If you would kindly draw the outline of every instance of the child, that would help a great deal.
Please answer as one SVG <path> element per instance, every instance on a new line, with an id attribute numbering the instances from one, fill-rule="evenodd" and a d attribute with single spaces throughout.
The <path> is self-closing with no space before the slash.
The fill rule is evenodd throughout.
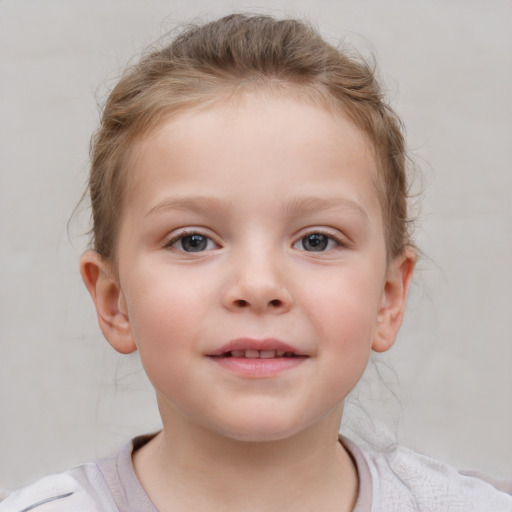
<path id="1" fill-rule="evenodd" d="M 371 351 L 383 352 L 392 346 L 400 326 L 416 256 L 408 230 L 406 156 L 399 121 L 383 100 L 371 68 L 326 44 L 315 32 L 300 22 L 256 16 L 234 15 L 184 32 L 169 46 L 147 56 L 121 79 L 107 102 L 100 127 L 93 141 L 89 187 L 93 216 L 93 247 L 80 261 L 81 274 L 96 306 L 100 328 L 111 345 L 122 354 L 137 350 L 156 392 L 164 429 L 160 433 L 136 438 L 114 457 L 46 478 L 13 494 L 0 505 L 1 512 L 42 511 L 279 511 L 512 511 L 512 498 L 478 479 L 461 476 L 448 466 L 395 446 L 379 449 L 338 436 L 345 398 L 363 373 Z"/>

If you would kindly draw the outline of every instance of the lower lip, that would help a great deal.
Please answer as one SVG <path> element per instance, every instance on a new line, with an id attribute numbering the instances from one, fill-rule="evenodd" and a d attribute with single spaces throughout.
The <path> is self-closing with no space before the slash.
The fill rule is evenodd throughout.
<path id="1" fill-rule="evenodd" d="M 296 357 L 266 358 L 248 358 L 226 357 L 210 357 L 211 360 L 223 368 L 239 376 L 256 378 L 271 377 L 300 366 L 306 361 L 307 357 L 297 356 Z"/>

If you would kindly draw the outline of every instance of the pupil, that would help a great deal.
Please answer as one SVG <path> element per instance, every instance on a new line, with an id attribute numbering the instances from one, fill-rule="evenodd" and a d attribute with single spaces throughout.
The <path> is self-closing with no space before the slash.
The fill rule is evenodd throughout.
<path id="1" fill-rule="evenodd" d="M 304 237 L 302 243 L 305 250 L 314 251 L 323 251 L 327 247 L 328 241 L 328 237 L 324 235 L 320 234 L 313 234 L 306 237 Z"/>
<path id="2" fill-rule="evenodd" d="M 207 238 L 201 235 L 191 235 L 187 236 L 182 239 L 182 246 L 185 251 L 192 252 L 197 252 L 201 251 L 205 249 L 207 244 Z"/>

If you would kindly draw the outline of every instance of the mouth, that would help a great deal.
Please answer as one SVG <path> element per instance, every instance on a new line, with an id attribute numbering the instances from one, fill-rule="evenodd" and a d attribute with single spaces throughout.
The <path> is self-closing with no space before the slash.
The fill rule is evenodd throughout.
<path id="1" fill-rule="evenodd" d="M 225 352 L 222 354 L 212 357 L 231 357 L 238 358 L 261 359 L 286 358 L 303 357 L 290 351 L 276 350 L 263 350 L 247 349 L 245 350 L 233 350 Z"/>
<path id="2" fill-rule="evenodd" d="M 293 358 L 304 357 L 308 356 L 295 347 L 276 339 L 265 339 L 239 338 L 229 342 L 218 349 L 213 351 L 207 355 L 211 357 L 234 358 L 258 359 Z"/>
<path id="3" fill-rule="evenodd" d="M 293 346 L 274 339 L 267 339 L 259 340 L 246 338 L 234 340 L 207 355 L 210 360 L 218 364 L 222 368 L 243 378 L 269 378 L 298 367 L 310 357 Z"/>

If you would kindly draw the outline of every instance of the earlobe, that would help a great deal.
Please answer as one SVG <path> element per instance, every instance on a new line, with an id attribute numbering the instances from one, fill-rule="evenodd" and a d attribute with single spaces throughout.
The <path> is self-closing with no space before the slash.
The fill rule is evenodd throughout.
<path id="1" fill-rule="evenodd" d="M 376 331 L 372 345 L 372 349 L 377 352 L 383 352 L 392 347 L 403 320 L 407 295 L 416 260 L 416 253 L 411 249 L 406 250 L 404 254 L 396 259 L 390 266 L 384 287 L 381 305 L 378 313 Z"/>
<path id="2" fill-rule="evenodd" d="M 83 280 L 90 294 L 95 306 L 99 325 L 103 334 L 116 351 L 126 354 L 136 351 L 136 347 L 123 295 L 117 280 L 113 277 L 110 271 L 110 266 L 96 251 L 90 250 L 83 254 L 80 260 L 80 269 Z"/>

